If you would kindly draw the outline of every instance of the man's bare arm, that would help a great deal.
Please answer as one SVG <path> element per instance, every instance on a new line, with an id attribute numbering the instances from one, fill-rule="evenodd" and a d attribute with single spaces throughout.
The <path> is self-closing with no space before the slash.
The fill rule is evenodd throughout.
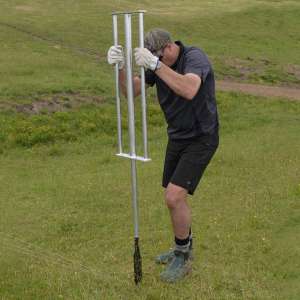
<path id="1" fill-rule="evenodd" d="M 188 100 L 192 100 L 197 93 L 200 87 L 201 83 L 201 78 L 197 75 L 192 73 L 188 73 L 183 75 L 176 72 L 166 65 L 162 63 L 162 64 L 161 68 L 160 68 L 155 71 L 156 75 L 162 79 L 175 93 L 183 97 Z"/>
<path id="2" fill-rule="evenodd" d="M 119 70 L 119 75 L 121 90 L 123 94 L 127 97 L 127 93 L 126 78 L 126 74 L 124 69 L 120 69 L 122 70 Z M 140 95 L 141 93 L 141 80 L 139 76 L 135 76 L 134 75 L 133 80 L 134 96 L 136 97 Z M 148 86 L 149 85 L 146 85 L 146 89 Z"/>

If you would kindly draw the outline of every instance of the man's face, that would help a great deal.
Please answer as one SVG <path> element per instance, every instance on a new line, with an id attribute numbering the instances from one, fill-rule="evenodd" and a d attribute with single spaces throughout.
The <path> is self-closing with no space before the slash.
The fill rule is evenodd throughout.
<path id="1" fill-rule="evenodd" d="M 168 66 L 172 66 L 175 62 L 177 58 L 176 52 L 174 48 L 171 43 L 169 43 L 162 49 L 157 52 L 159 53 L 157 53 L 160 60 L 161 61 L 166 65 Z"/>
<path id="2" fill-rule="evenodd" d="M 156 51 L 154 51 L 152 53 L 153 55 L 159 58 L 159 60 L 162 60 L 163 56 L 164 48 Z"/>
<path id="3" fill-rule="evenodd" d="M 171 46 L 170 48 L 171 44 L 167 44 L 167 45 L 162 48 L 162 49 L 154 51 L 152 51 L 152 54 L 159 58 L 159 60 L 168 65 L 168 62 L 169 58 L 168 58 L 171 53 L 170 52 Z"/>
<path id="4" fill-rule="evenodd" d="M 159 50 L 155 51 L 151 51 L 152 54 L 159 58 L 159 60 L 163 62 L 164 64 L 168 66 L 172 66 L 176 61 L 177 57 L 176 50 L 175 52 L 174 48 L 171 43 L 169 43 L 163 48 Z"/>

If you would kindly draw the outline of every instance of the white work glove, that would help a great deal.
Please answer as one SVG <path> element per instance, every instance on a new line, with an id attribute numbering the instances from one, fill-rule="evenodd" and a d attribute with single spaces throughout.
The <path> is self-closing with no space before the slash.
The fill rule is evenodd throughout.
<path id="1" fill-rule="evenodd" d="M 108 51 L 107 54 L 107 60 L 109 64 L 118 64 L 118 68 L 121 69 L 123 69 L 124 65 L 124 61 L 125 61 L 124 57 L 123 50 L 122 46 L 118 45 L 119 46 L 111 46 Z"/>
<path id="2" fill-rule="evenodd" d="M 137 65 L 143 67 L 152 71 L 154 71 L 156 70 L 159 58 L 155 56 L 146 48 L 135 48 L 134 51 L 135 61 Z"/>

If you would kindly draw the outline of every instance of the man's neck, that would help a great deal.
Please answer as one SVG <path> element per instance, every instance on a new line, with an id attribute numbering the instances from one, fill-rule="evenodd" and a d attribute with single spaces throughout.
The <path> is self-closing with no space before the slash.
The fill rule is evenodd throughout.
<path id="1" fill-rule="evenodd" d="M 171 62 L 170 60 L 170 66 L 174 65 L 176 62 L 179 56 L 180 52 L 180 46 L 179 46 L 175 43 L 171 46 L 174 47 L 174 58 L 173 58 Z"/>

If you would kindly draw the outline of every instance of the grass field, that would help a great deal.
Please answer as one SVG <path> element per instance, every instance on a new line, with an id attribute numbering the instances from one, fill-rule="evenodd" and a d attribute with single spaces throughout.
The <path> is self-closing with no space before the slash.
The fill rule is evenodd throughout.
<path id="1" fill-rule="evenodd" d="M 112 43 L 111 22 L 111 10 L 146 8 L 149 12 L 145 21 L 146 30 L 153 27 L 166 27 L 177 38 L 188 44 L 199 45 L 207 51 L 216 69 L 217 78 L 233 78 L 240 80 L 269 83 L 300 84 L 300 23 L 299 19 L 300 9 L 300 1 L 260 1 L 256 0 L 224 1 L 186 1 L 150 1 L 139 1 L 138 5 L 131 1 L 60 1 L 56 0 L 46 1 L 1 1 L 0 40 L 3 41 L 0 55 L 1 77 L 6 79 L 0 82 L 0 100 L 20 99 L 37 94 L 76 90 L 99 93 L 107 97 L 113 83 L 109 67 L 105 62 L 107 48 Z"/>
<path id="2" fill-rule="evenodd" d="M 140 189 L 141 241 L 144 264 L 144 280 L 140 288 L 135 288 L 132 279 L 132 224 L 129 183 L 129 162 L 114 157 L 114 136 L 97 130 L 72 142 L 56 140 L 46 145 L 13 148 L 2 153 L 0 178 L 1 188 L 1 280 L 0 293 L 4 299 L 60 299 L 184 299 L 188 296 L 193 299 L 296 299 L 299 294 L 299 240 L 296 236 L 299 229 L 299 198 L 300 194 L 299 175 L 299 121 L 300 105 L 290 103 L 231 94 L 219 94 L 219 104 L 222 122 L 221 146 L 202 183 L 200 189 L 191 202 L 193 210 L 196 258 L 193 275 L 187 280 L 174 287 L 159 283 L 160 268 L 154 265 L 152 260 L 155 255 L 171 245 L 170 227 L 167 212 L 164 207 L 160 185 L 165 141 L 163 121 L 156 104 L 150 105 L 150 114 L 157 116 L 150 128 L 150 150 L 153 162 L 138 166 L 138 175 Z M 104 105 L 97 109 L 84 112 L 96 126 L 100 119 L 105 120 L 107 127 L 115 125 L 113 120 L 106 120 L 112 114 L 110 105 Z M 71 112 L 74 122 L 79 119 L 81 112 Z M 13 116 L 7 116 L 6 125 L 11 128 L 9 119 Z M 28 122 L 36 122 L 29 118 Z"/>
<path id="3" fill-rule="evenodd" d="M 300 50 L 300 6 L 298 1 L 196 1 L 140 1 L 138 5 L 132 1 L 0 1 L 0 166 L 0 299 L 231 299 L 299 299 L 300 255 L 299 231 L 300 227 L 300 103 L 277 99 L 253 97 L 241 94 L 217 92 L 221 124 L 221 141 L 219 150 L 206 173 L 196 194 L 191 199 L 196 256 L 192 275 L 182 282 L 172 286 L 161 283 L 158 275 L 163 269 L 152 262 L 156 254 L 172 246 L 172 236 L 168 213 L 163 201 L 163 191 L 160 185 L 166 139 L 164 118 L 152 92 L 149 97 L 149 143 L 152 163 L 138 165 L 138 178 L 140 206 L 140 230 L 144 277 L 142 284 L 138 287 L 134 286 L 132 269 L 133 231 L 130 189 L 129 162 L 113 156 L 116 150 L 116 124 L 113 91 L 113 71 L 105 62 L 106 51 L 111 43 L 111 10 L 147 8 L 146 27 L 161 26 L 169 29 L 173 34 L 189 44 L 201 45 L 213 60 L 218 78 L 233 78 L 246 81 L 299 86 Z M 49 104 L 34 114 L 31 107 L 41 102 Z"/>

